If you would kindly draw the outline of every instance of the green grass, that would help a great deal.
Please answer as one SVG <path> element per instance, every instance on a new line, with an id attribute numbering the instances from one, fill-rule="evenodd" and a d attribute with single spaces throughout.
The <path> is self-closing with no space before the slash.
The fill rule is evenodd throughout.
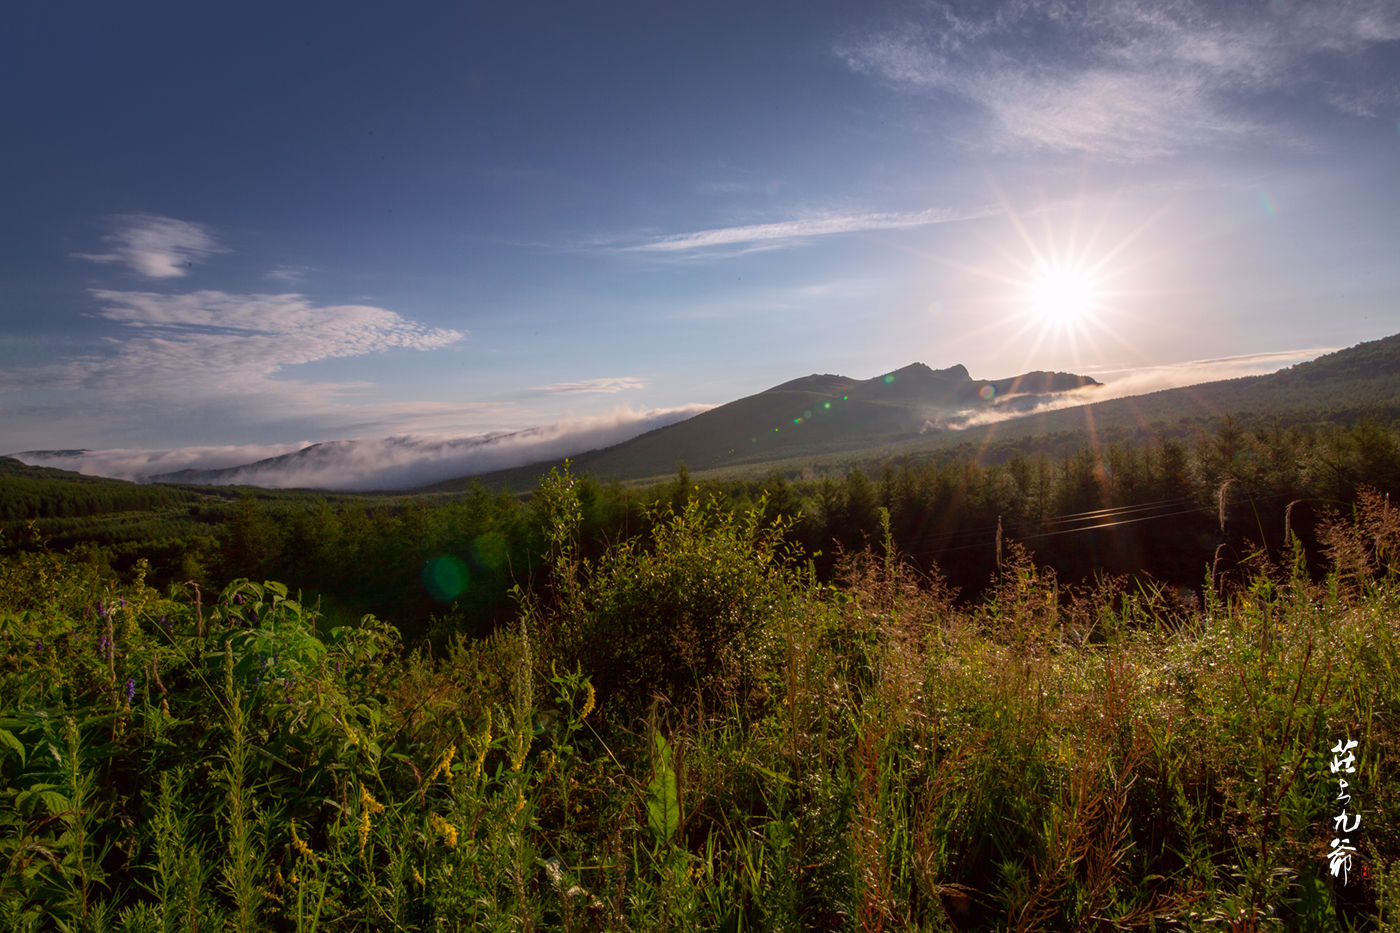
<path id="1" fill-rule="evenodd" d="M 143 930 L 541 930 L 1390 929 L 1397 914 L 1400 801 L 1392 776 L 1400 758 L 1400 514 L 1375 496 L 1322 536 L 1334 566 L 1324 580 L 1257 560 L 1245 585 L 1190 609 L 1147 584 L 1112 579 L 1069 593 L 1014 546 L 982 603 L 958 606 L 938 582 L 915 578 L 888 547 L 849 559 L 837 584 L 821 585 L 754 515 L 728 516 L 695 499 L 656 524 L 650 541 L 620 545 L 596 562 L 577 557 L 578 505 L 569 476 L 554 476 L 543 489 L 551 574 L 522 599 L 519 624 L 487 640 L 453 639 L 433 656 L 375 618 L 333 628 L 279 584 L 236 581 L 219 594 L 153 590 L 55 554 L 32 552 L 2 558 L 0 589 L 0 929 Z M 1363 814 L 1348 884 L 1331 876 L 1327 856 L 1339 807 L 1330 749 L 1343 737 L 1357 741 L 1351 810 Z"/>

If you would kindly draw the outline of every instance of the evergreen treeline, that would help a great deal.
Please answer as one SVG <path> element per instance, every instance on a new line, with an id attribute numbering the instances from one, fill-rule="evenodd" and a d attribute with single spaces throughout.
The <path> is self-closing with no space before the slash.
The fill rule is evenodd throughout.
<path id="1" fill-rule="evenodd" d="M 894 545 L 920 570 L 939 573 L 968 600 L 980 595 L 1013 541 L 1068 584 L 1107 574 L 1145 575 L 1184 594 L 1197 593 L 1209 574 L 1239 574 L 1239 565 L 1262 549 L 1276 554 L 1284 546 L 1286 524 L 1315 553 L 1313 528 L 1328 511 L 1346 511 L 1361 485 L 1400 495 L 1400 431 L 1368 419 L 1350 426 L 1243 423 L 1227 418 L 1191 438 L 1118 439 L 1054 454 L 1022 444 L 990 446 L 975 457 L 962 452 L 849 469 L 844 475 L 803 478 L 773 472 L 765 478 L 694 483 L 684 468 L 667 484 L 636 489 L 579 479 L 581 557 L 596 558 L 610 545 L 651 531 L 647 507 L 659 500 L 680 506 L 701 487 L 735 511 L 763 500 L 766 517 L 789 516 L 787 539 L 810 555 L 820 578 L 829 580 L 840 554 L 859 551 L 880 535 L 879 510 L 888 510 Z M 154 583 L 194 581 L 219 587 L 236 578 L 277 579 L 322 597 L 323 610 L 350 618 L 369 612 L 394 619 L 411 638 L 435 630 L 486 633 L 514 616 L 513 586 L 533 581 L 544 549 L 537 504 L 526 497 L 481 489 L 449 498 L 328 496 L 244 491 L 235 501 L 188 489 L 93 481 L 61 481 L 7 474 L 0 485 L 5 502 L 25 502 L 3 526 L 7 547 L 31 545 L 30 527 L 53 549 L 72 550 L 97 565 L 127 571 L 139 556 L 149 561 Z"/>

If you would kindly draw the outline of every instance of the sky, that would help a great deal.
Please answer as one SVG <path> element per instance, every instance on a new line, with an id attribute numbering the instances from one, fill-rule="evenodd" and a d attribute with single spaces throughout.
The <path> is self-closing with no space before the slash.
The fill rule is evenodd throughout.
<path id="1" fill-rule="evenodd" d="M 1266 371 L 1400 329 L 1400 7 L 1391 0 L 1232 2 L 649 2 L 103 4 L 58 1 L 9 10 L 0 44 L 3 200 L 0 239 L 0 452 L 83 448 L 170 465 L 228 466 L 317 442 L 354 438 L 456 438 L 542 428 L 552 437 L 620 437 L 815 372 L 868 378 L 918 361 L 991 379 L 1036 369 L 1083 372 L 1125 391 Z"/>

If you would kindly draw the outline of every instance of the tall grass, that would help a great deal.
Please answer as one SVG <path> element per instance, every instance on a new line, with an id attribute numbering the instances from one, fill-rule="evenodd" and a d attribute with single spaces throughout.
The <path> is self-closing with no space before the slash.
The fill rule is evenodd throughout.
<path id="1" fill-rule="evenodd" d="M 1389 776 L 1400 759 L 1400 520 L 1388 502 L 1370 495 L 1322 535 L 1334 570 L 1314 581 L 1301 560 L 1254 558 L 1243 585 L 1192 608 L 1149 583 L 1107 579 L 1070 592 L 1008 541 L 998 579 L 981 602 L 961 605 L 939 580 L 917 577 L 890 547 L 848 557 L 837 585 L 821 585 L 754 514 L 731 515 L 696 496 L 658 523 L 651 540 L 619 544 L 597 564 L 581 561 L 571 544 L 578 513 L 566 474 L 548 486 L 552 572 L 544 587 L 521 595 L 521 624 L 488 640 L 452 639 L 438 655 L 402 647 L 392 627 L 373 618 L 333 629 L 279 585 L 237 581 L 216 597 L 110 580 L 53 554 L 6 557 L 0 570 L 0 927 L 7 929 L 243 930 L 442 929 L 600 930 L 1339 929 L 1397 925 L 1400 798 Z M 1342 737 L 1359 742 L 1351 792 L 1363 818 L 1347 883 L 1328 870 L 1338 792 L 1328 750 Z"/>

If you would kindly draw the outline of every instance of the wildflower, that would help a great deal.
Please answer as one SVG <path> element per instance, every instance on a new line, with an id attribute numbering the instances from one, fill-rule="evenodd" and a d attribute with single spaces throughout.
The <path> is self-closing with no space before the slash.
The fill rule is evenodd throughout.
<path id="1" fill-rule="evenodd" d="M 295 827 L 295 823 L 291 823 L 291 839 L 293 847 L 300 855 L 314 862 L 318 858 L 314 852 L 298 835 Z M 292 883 L 296 883 L 295 875 Z"/>
<path id="2" fill-rule="evenodd" d="M 425 886 L 425 880 L 415 865 L 412 869 L 412 879 L 417 885 L 421 887 Z"/>
<path id="3" fill-rule="evenodd" d="M 377 801 L 370 792 L 368 788 L 362 785 L 360 799 L 361 805 L 359 829 L 359 849 L 363 854 L 371 828 L 371 822 L 372 816 L 383 811 L 385 807 Z"/>
<path id="4" fill-rule="evenodd" d="M 488 713 L 483 730 L 479 737 L 479 744 L 477 756 L 474 765 L 473 780 L 481 775 L 485 758 L 489 752 L 492 735 L 491 731 L 492 723 L 490 715 Z"/>
<path id="5" fill-rule="evenodd" d="M 579 716 L 579 722 L 582 723 L 594 709 L 596 697 L 595 689 L 590 680 L 586 685 L 586 692 L 585 701 L 581 712 Z"/>
<path id="6" fill-rule="evenodd" d="M 447 750 L 443 755 L 434 769 L 428 776 L 425 783 L 430 783 L 439 776 L 450 776 L 450 764 L 456 752 L 455 744 L 449 746 Z"/>
<path id="7" fill-rule="evenodd" d="M 126 685 L 126 699 L 128 704 L 132 703 L 136 690 L 136 684 L 134 678 L 129 678 Z"/>
<path id="8" fill-rule="evenodd" d="M 516 738 L 515 745 L 511 755 L 512 771 L 519 772 L 522 768 L 529 750 L 530 743 L 527 737 L 527 730 L 522 728 Z"/>
<path id="9" fill-rule="evenodd" d="M 449 847 L 455 847 L 458 840 L 458 831 L 454 825 L 435 813 L 429 813 L 429 823 L 433 830 L 440 834 Z"/>
<path id="10" fill-rule="evenodd" d="M 36 653 L 42 653 L 44 649 L 44 644 L 42 638 L 38 638 L 40 639 L 36 639 L 35 645 L 35 649 Z"/>
<path id="11" fill-rule="evenodd" d="M 523 811 L 526 801 L 523 792 L 519 792 L 516 805 L 512 815 L 512 821 Z"/>

